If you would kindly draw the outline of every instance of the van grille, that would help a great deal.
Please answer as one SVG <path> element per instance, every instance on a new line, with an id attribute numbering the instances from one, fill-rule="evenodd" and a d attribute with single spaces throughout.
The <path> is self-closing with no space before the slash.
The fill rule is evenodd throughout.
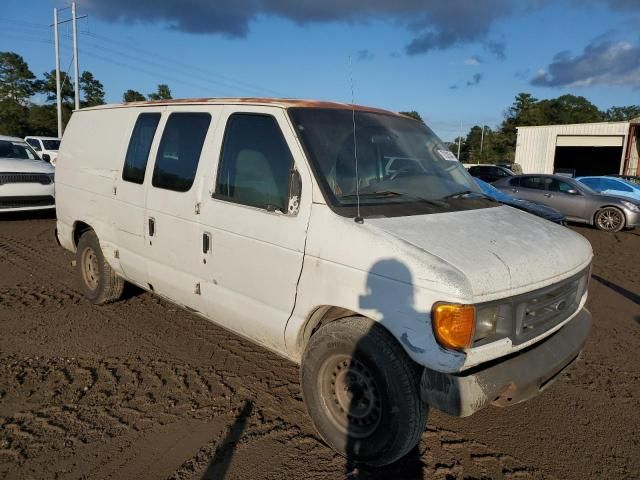
<path id="1" fill-rule="evenodd" d="M 575 313 L 586 290 L 588 284 L 589 270 L 558 284 L 519 296 L 514 304 L 515 312 L 515 328 L 511 338 L 514 345 L 522 343 L 543 333 L 558 324 L 562 322 Z"/>
<path id="2" fill-rule="evenodd" d="M 37 183 L 45 185 L 51 184 L 52 180 L 47 174 L 37 173 L 0 173 L 0 185 L 6 184 L 21 183 Z"/>
<path id="3" fill-rule="evenodd" d="M 28 207 L 51 206 L 55 205 L 55 200 L 53 196 L 19 196 L 17 197 L 0 197 L 0 210 L 4 209 Z"/>

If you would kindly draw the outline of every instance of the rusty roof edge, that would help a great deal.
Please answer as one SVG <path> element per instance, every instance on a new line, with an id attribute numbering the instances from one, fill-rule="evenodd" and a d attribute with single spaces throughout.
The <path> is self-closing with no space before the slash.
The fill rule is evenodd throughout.
<path id="1" fill-rule="evenodd" d="M 276 98 L 230 97 L 206 97 L 204 98 L 192 98 L 161 100 L 148 100 L 136 102 L 108 104 L 85 108 L 80 109 L 79 111 L 88 111 L 106 109 L 134 107 L 155 106 L 190 105 L 231 105 L 235 104 L 265 106 L 275 106 L 283 108 L 301 107 L 316 108 L 349 109 L 354 109 L 357 111 L 362 111 L 387 114 L 397 116 L 404 116 L 399 113 L 379 108 L 365 106 L 345 103 L 319 100 Z"/>

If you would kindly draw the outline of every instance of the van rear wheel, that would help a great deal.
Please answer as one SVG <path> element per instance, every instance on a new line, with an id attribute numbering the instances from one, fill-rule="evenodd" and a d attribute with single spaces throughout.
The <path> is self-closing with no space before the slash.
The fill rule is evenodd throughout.
<path id="1" fill-rule="evenodd" d="M 301 383 L 304 400 L 316 430 L 329 446 L 352 462 L 380 466 L 390 464 L 408 453 L 418 442 L 425 428 L 429 406 L 421 401 L 419 392 L 421 368 L 411 360 L 395 339 L 385 328 L 373 321 L 360 317 L 349 317 L 328 324 L 320 328 L 310 339 L 303 356 L 301 371 Z"/>
<path id="2" fill-rule="evenodd" d="M 104 304 L 116 301 L 121 297 L 124 289 L 124 280 L 116 274 L 105 259 L 99 244 L 98 238 L 94 232 L 90 230 L 83 234 L 79 240 L 76 255 L 76 263 L 78 268 L 80 289 L 85 296 L 94 304 Z"/>

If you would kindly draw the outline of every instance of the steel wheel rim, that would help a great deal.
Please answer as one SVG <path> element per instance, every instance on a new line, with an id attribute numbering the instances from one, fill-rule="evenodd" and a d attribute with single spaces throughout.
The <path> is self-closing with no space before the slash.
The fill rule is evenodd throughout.
<path id="1" fill-rule="evenodd" d="M 82 254 L 81 264 L 83 279 L 85 283 L 90 290 L 96 290 L 99 284 L 99 267 L 97 255 L 93 249 L 89 247 L 87 247 Z"/>
<path id="2" fill-rule="evenodd" d="M 598 226 L 605 230 L 615 230 L 621 225 L 622 221 L 621 214 L 614 210 L 606 210 L 600 214 L 598 218 Z"/>
<path id="3" fill-rule="evenodd" d="M 364 438 L 369 436 L 376 430 L 382 418 L 382 402 L 380 391 L 371 371 L 361 362 L 347 355 L 335 355 L 326 362 L 319 375 L 320 387 L 320 392 L 327 416 L 336 427 L 346 435 L 357 438 Z"/>

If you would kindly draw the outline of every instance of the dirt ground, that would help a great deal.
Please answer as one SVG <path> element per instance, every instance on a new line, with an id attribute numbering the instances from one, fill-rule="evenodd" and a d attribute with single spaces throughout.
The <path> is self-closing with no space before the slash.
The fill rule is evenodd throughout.
<path id="1" fill-rule="evenodd" d="M 125 300 L 106 307 L 94 307 L 76 292 L 72 256 L 57 246 L 53 240 L 54 220 L 48 215 L 16 215 L 0 218 L 0 478 L 21 479 L 191 479 L 476 478 L 567 478 L 640 478 L 640 231 L 607 235 L 589 228 L 573 227 L 591 241 L 596 255 L 589 304 L 595 324 L 580 362 L 539 397 L 506 409 L 491 407 L 464 420 L 432 411 L 419 448 L 403 460 L 383 470 L 347 469 L 345 460 L 324 445 L 312 428 L 302 403 L 296 366 L 148 293 L 129 289 Z"/>

